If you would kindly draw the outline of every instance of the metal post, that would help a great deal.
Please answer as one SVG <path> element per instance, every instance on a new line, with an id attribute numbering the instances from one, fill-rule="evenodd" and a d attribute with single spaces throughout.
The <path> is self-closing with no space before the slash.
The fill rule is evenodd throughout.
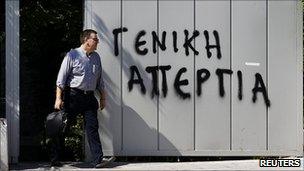
<path id="1" fill-rule="evenodd" d="M 5 22 L 6 32 L 6 115 L 7 121 L 8 141 L 9 147 L 8 145 L 9 161 L 11 163 L 17 163 L 19 154 L 19 0 L 5 0 L 5 14 L 6 18 Z"/>
<path id="2" fill-rule="evenodd" d="M 8 169 L 8 158 L 7 137 L 7 124 L 5 119 L 1 118 L 0 119 L 0 170 L 3 171 L 7 171 Z"/>

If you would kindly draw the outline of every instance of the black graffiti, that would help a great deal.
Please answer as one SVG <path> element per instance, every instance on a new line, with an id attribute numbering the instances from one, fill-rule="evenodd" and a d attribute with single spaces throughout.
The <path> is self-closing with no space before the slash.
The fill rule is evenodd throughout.
<path id="1" fill-rule="evenodd" d="M 121 28 L 118 28 L 113 30 L 112 32 L 114 36 L 114 52 L 115 56 L 118 56 L 119 52 L 118 47 L 118 34 L 123 32 L 127 32 L 129 30 L 125 27 Z"/>
<path id="2" fill-rule="evenodd" d="M 270 105 L 270 100 L 269 100 L 266 88 L 261 75 L 258 73 L 256 73 L 255 76 L 256 80 L 255 78 L 255 85 L 253 89 L 252 90 L 253 95 L 252 100 L 255 103 L 257 99 L 257 93 L 260 92 L 263 94 L 264 101 L 267 107 L 268 105 L 268 108 L 271 104 Z"/>
<path id="3" fill-rule="evenodd" d="M 171 69 L 171 65 L 165 65 L 163 66 L 150 66 L 146 67 L 145 71 L 151 74 L 152 79 L 151 81 L 152 87 L 151 94 L 151 98 L 153 98 L 160 95 L 158 79 L 159 70 L 162 76 L 162 93 L 165 98 L 168 93 L 168 89 L 166 73 Z M 176 93 L 183 99 L 187 99 L 191 98 L 191 92 L 185 92 L 180 88 L 183 86 L 187 86 L 189 83 L 188 79 L 181 79 L 182 75 L 187 72 L 187 68 L 183 67 L 176 73 L 173 86 Z M 215 44 L 210 44 L 209 32 L 206 30 L 203 31 L 206 44 L 205 49 L 207 53 L 207 58 L 211 58 L 213 54 L 211 50 L 216 49 L 217 60 L 222 58 L 219 34 L 216 30 L 213 30 L 213 35 L 215 40 Z M 262 77 L 259 73 L 255 73 L 255 84 L 252 90 L 253 95 L 251 100 L 255 103 L 257 100 L 257 93 L 261 92 L 263 96 L 265 104 L 269 107 L 271 103 L 270 102 L 264 82 Z M 200 33 L 197 29 L 193 31 L 192 35 L 189 35 L 189 30 L 184 30 L 184 41 L 182 45 L 185 50 L 185 55 L 189 56 L 191 49 L 195 55 L 199 55 L 198 47 L 192 45 L 193 43 Z M 134 65 L 130 67 L 130 79 L 128 82 L 128 88 L 131 92 L 135 83 L 140 86 L 140 91 L 144 94 L 146 93 L 146 89 L 140 73 L 137 67 Z M 141 29 L 137 34 L 134 40 L 134 48 L 137 54 L 142 55 L 146 55 L 149 51 L 148 47 L 145 46 L 147 42 L 145 41 L 146 31 Z M 157 53 L 158 46 L 164 52 L 167 48 L 166 40 L 167 38 L 167 32 L 165 31 L 161 32 L 161 37 L 154 31 L 151 32 L 152 40 L 152 52 Z M 202 96 L 202 85 L 210 78 L 211 74 L 207 69 L 203 68 L 198 70 L 197 71 L 196 86 L 197 88 L 196 93 L 198 96 Z M 218 68 L 215 72 L 218 78 L 219 95 L 222 99 L 225 95 L 224 75 L 232 75 L 233 71 L 230 69 L 224 69 Z M 114 41 L 114 55 L 119 56 L 118 39 L 119 34 L 129 30 L 125 27 L 120 28 L 113 29 Z M 237 71 L 238 90 L 237 96 L 239 100 L 243 100 L 243 75 L 241 71 Z M 178 35 L 176 31 L 172 31 L 172 36 L 173 52 L 176 53 L 179 51 L 178 44 Z"/>
<path id="4" fill-rule="evenodd" d="M 134 66 L 130 66 L 130 70 L 131 76 L 130 80 L 128 82 L 128 87 L 129 91 L 132 91 L 133 87 L 133 84 L 139 84 L 141 88 L 141 92 L 144 94 L 146 93 L 146 89 L 144 85 L 143 80 L 140 75 L 140 73 L 137 67 L 133 65 Z M 136 73 L 137 77 L 137 79 L 134 78 Z"/>
<path id="5" fill-rule="evenodd" d="M 158 82 L 157 74 L 158 66 L 148 66 L 150 67 L 146 67 L 146 72 L 151 73 L 152 75 L 152 83 L 153 87 L 152 89 L 151 96 L 153 99 L 154 95 L 159 95 Z"/>
<path id="6" fill-rule="evenodd" d="M 241 71 L 237 71 L 238 81 L 238 96 L 239 100 L 242 100 L 243 94 L 243 85 L 242 72 Z"/>
<path id="7" fill-rule="evenodd" d="M 227 74 L 231 75 L 233 72 L 232 70 L 228 69 L 218 69 L 217 68 L 216 73 L 218 77 L 219 83 L 219 93 L 221 97 L 224 97 L 225 95 L 224 83 L 224 79 L 223 75 L 226 74 Z"/>
<path id="8" fill-rule="evenodd" d="M 147 66 L 145 70 L 147 73 L 151 73 L 152 78 L 151 83 L 152 84 L 151 99 L 160 94 L 158 84 L 158 74 L 161 70 L 162 82 L 162 93 L 165 98 L 168 92 L 168 89 L 166 73 L 171 69 L 171 65 L 163 65 L 161 66 Z M 188 79 L 181 79 L 182 75 L 187 72 L 187 67 L 182 67 L 176 74 L 173 85 L 174 89 L 178 96 L 179 96 L 183 99 L 187 99 L 191 98 L 191 92 L 184 92 L 180 87 L 189 85 Z M 262 77 L 259 73 L 255 73 L 255 84 L 252 90 L 252 101 L 255 103 L 257 100 L 257 93 L 260 92 L 262 93 L 266 106 L 270 107 L 270 101 L 268 97 L 267 91 Z M 146 89 L 140 73 L 137 67 L 134 65 L 130 67 L 131 76 L 129 82 L 128 80 L 128 85 L 129 91 L 132 91 L 134 84 L 138 84 L 140 87 L 142 93 L 145 94 L 146 93 Z M 196 93 L 198 96 L 202 96 L 202 85 L 210 78 L 211 74 L 207 69 L 203 68 L 197 70 L 196 86 L 197 88 Z M 219 96 L 224 99 L 225 94 L 224 75 L 232 75 L 233 71 L 229 69 L 224 69 L 218 68 L 215 72 L 218 78 Z M 238 99 L 243 101 L 243 85 L 242 72 L 238 70 L 237 72 L 238 84 Z M 135 74 L 138 77 L 135 80 Z"/>
<path id="9" fill-rule="evenodd" d="M 166 33 L 164 30 L 162 33 L 162 41 L 160 42 L 158 37 L 155 31 L 152 31 L 153 45 L 153 53 L 156 53 L 156 42 L 162 51 L 163 49 L 163 51 L 166 50 L 166 45 L 165 41 L 166 37 Z"/>
<path id="10" fill-rule="evenodd" d="M 162 76 L 162 92 L 164 97 L 166 97 L 168 92 L 168 87 L 167 82 L 166 71 L 168 71 L 172 68 L 171 67 L 170 65 L 167 65 L 163 66 L 149 66 L 145 69 L 147 73 L 151 73 L 152 77 L 151 84 L 152 82 L 152 86 L 151 97 L 152 99 L 155 95 L 159 96 L 158 77 L 158 72 L 160 69 Z M 142 93 L 145 94 L 146 90 L 145 86 L 139 72 L 138 68 L 134 65 L 130 67 L 131 77 L 128 83 L 129 90 L 130 92 L 133 88 L 133 84 L 139 84 L 141 88 Z M 138 79 L 134 79 L 135 74 L 136 74 Z"/>
<path id="11" fill-rule="evenodd" d="M 210 43 L 209 32 L 206 30 L 204 30 L 204 36 L 206 43 L 205 49 L 207 53 L 207 57 L 210 58 L 212 57 L 211 49 L 216 49 L 217 53 L 217 59 L 221 59 L 222 56 L 221 51 L 220 40 L 218 32 L 214 29 L 213 34 L 215 41 L 215 45 L 211 45 Z M 190 48 L 196 56 L 197 55 L 199 54 L 198 47 L 194 47 L 192 44 L 198 36 L 199 37 L 200 33 L 198 30 L 194 30 L 191 36 L 191 38 L 189 34 L 189 31 L 185 29 L 184 32 L 184 41 L 182 45 L 185 50 L 185 53 L 187 57 L 190 53 Z M 140 55 L 146 55 L 149 51 L 150 50 L 146 47 L 142 47 L 143 49 L 139 48 L 147 43 L 145 39 L 146 33 L 148 33 L 144 30 L 140 30 L 137 34 L 135 38 L 134 43 L 135 52 Z M 167 32 L 165 31 L 162 32 L 161 41 L 156 31 L 152 31 L 151 33 L 152 39 L 152 52 L 155 53 L 157 52 L 157 45 L 163 51 L 167 50 L 166 42 L 167 36 Z M 129 30 L 125 27 L 121 27 L 123 28 L 117 28 L 113 30 L 114 40 L 114 53 L 117 57 L 119 55 L 118 40 L 118 35 L 121 33 L 126 32 Z M 178 36 L 176 31 L 172 31 L 172 36 L 173 50 L 176 54 L 179 50 L 179 49 L 177 45 L 178 40 Z"/>
<path id="12" fill-rule="evenodd" d="M 212 52 L 211 54 L 210 49 L 215 48 L 216 48 L 217 52 L 217 57 L 219 60 L 222 56 L 221 53 L 220 42 L 218 33 L 215 29 L 213 32 L 216 42 L 216 45 L 210 45 L 209 42 L 209 34 L 207 30 L 205 30 L 204 33 L 206 41 L 206 45 L 205 47 L 207 51 L 207 56 L 209 59 L 212 55 Z"/>
<path id="13" fill-rule="evenodd" d="M 193 33 L 193 34 L 189 39 L 188 37 L 189 33 L 188 30 L 184 30 L 185 38 L 185 44 L 184 42 L 183 46 L 185 49 L 185 53 L 187 57 L 189 54 L 189 47 L 194 51 L 195 55 L 197 55 L 200 53 L 192 46 L 191 41 L 192 41 L 196 38 L 195 37 L 199 36 L 200 32 L 199 34 L 199 31 L 195 30 Z"/>
<path id="14" fill-rule="evenodd" d="M 209 79 L 210 75 L 210 72 L 206 69 L 201 69 L 197 71 L 197 95 L 200 96 L 201 96 L 202 92 L 202 84 Z M 203 78 L 202 76 L 203 72 L 205 74 Z"/>
<path id="15" fill-rule="evenodd" d="M 172 32 L 173 42 L 173 48 L 175 53 L 178 52 L 177 43 L 177 32 L 175 31 Z"/>
<path id="16" fill-rule="evenodd" d="M 146 44 L 146 41 L 139 41 L 141 37 L 145 35 L 147 33 L 145 32 L 147 31 L 143 30 L 141 31 L 137 34 L 135 42 L 135 46 L 134 47 L 136 52 L 140 55 L 146 55 L 148 53 L 148 49 L 146 48 L 145 47 L 142 51 L 139 47 Z"/>
<path id="17" fill-rule="evenodd" d="M 185 86 L 189 84 L 189 83 L 187 79 L 181 80 L 180 79 L 182 74 L 188 70 L 184 67 L 180 69 L 177 74 L 175 78 L 174 85 L 175 90 L 177 93 L 179 95 L 184 99 L 190 98 L 191 97 L 190 93 L 186 93 L 182 91 L 180 87 L 183 86 Z"/>
<path id="18" fill-rule="evenodd" d="M 152 99 L 154 96 L 155 95 L 159 95 L 158 80 L 157 75 L 157 71 L 160 70 L 162 75 L 162 92 L 164 97 L 166 97 L 167 96 L 168 88 L 167 84 L 166 71 L 170 70 L 171 68 L 170 64 L 165 66 L 150 66 L 146 67 L 146 72 L 152 74 L 152 86 L 153 84 L 151 95 Z"/>
<path id="19" fill-rule="evenodd" d="M 167 66 L 159 66 L 159 70 L 161 70 L 162 76 L 162 88 L 163 96 L 165 97 L 167 96 L 168 88 L 167 84 L 166 71 L 168 71 L 172 68 L 171 67 L 170 65 L 165 65 Z"/>

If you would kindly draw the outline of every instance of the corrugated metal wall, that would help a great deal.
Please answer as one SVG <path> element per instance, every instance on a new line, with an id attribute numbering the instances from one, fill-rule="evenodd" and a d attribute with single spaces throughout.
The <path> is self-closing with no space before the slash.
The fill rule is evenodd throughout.
<path id="1" fill-rule="evenodd" d="M 92 28 L 97 30 L 101 39 L 98 49 L 102 59 L 107 95 L 107 108 L 99 114 L 102 142 L 106 154 L 127 155 L 285 155 L 301 155 L 303 151 L 302 70 L 302 12 L 299 1 L 265 1 L 194 0 L 151 0 L 147 1 L 133 0 L 97 0 L 85 0 L 85 28 Z M 257 92 L 257 102 L 252 102 L 254 86 L 262 88 L 262 82 L 257 82 L 256 73 L 260 75 L 267 91 L 271 105 L 267 107 L 261 91 Z M 157 51 L 153 53 L 153 39 L 152 32 L 157 33 L 161 44 L 164 31 L 166 32 L 166 49 L 160 49 L 157 45 Z M 134 82 L 132 91 L 128 85 L 132 76 L 131 69 L 137 68 L 138 73 L 134 70 Z M 124 27 L 128 29 L 124 32 L 115 37 L 112 31 Z M 147 92 L 143 93 L 139 83 L 138 72 Z M 185 98 L 176 91 L 179 88 L 191 96 Z M 220 95 L 220 82 L 224 86 L 225 95 Z M 166 75 L 167 89 L 163 88 L 164 82 L 164 74 Z M 153 69 L 158 69 L 157 75 L 153 78 Z M 153 89 L 153 79 L 159 89 Z M 211 45 L 209 58 L 207 44 Z M 199 32 L 198 36 L 193 35 L 194 30 Z M 197 93 L 200 86 L 203 94 Z M 116 46 L 118 54 L 113 53 Z M 146 55 L 140 55 L 147 49 Z M 160 95 L 153 94 L 154 90 Z M 217 44 L 216 33 L 219 39 Z M 187 47 L 189 51 L 188 56 L 186 51 Z M 197 55 L 192 48 L 198 51 Z M 206 78 L 209 72 L 211 77 Z M 213 46 L 219 44 L 220 48 Z M 186 44 L 187 39 L 191 44 Z M 170 69 L 165 67 L 171 65 Z"/>

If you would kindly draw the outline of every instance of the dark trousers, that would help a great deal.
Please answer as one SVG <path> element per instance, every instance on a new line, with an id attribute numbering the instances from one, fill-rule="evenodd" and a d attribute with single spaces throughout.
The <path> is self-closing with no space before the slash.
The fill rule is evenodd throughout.
<path id="1" fill-rule="evenodd" d="M 64 90 L 64 109 L 67 114 L 68 121 L 66 131 L 68 131 L 71 126 L 75 123 L 76 117 L 79 114 L 84 114 L 85 128 L 92 157 L 92 164 L 98 164 L 102 159 L 103 155 L 102 148 L 98 131 L 99 126 L 97 116 L 98 102 L 95 97 L 93 92 L 86 93 L 80 90 L 71 88 L 71 89 Z M 58 161 L 60 156 L 60 152 L 63 150 L 65 133 L 55 137 L 51 137 L 51 161 Z"/>

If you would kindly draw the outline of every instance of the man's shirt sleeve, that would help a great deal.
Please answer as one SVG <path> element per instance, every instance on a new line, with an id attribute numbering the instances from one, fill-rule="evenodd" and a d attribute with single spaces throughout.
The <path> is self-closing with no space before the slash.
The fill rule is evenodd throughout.
<path id="1" fill-rule="evenodd" d="M 61 88 L 63 89 L 66 86 L 68 77 L 71 70 L 71 58 L 68 53 L 64 58 L 61 65 L 57 78 L 56 85 Z"/>

